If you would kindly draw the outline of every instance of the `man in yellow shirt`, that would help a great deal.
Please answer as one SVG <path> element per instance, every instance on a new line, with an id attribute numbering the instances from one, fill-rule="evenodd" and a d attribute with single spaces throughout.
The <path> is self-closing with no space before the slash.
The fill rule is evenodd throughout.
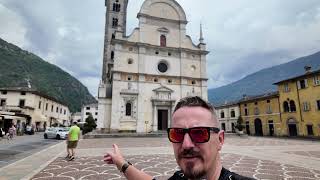
<path id="1" fill-rule="evenodd" d="M 75 148 L 77 147 L 78 141 L 80 137 L 80 129 L 77 125 L 77 122 L 73 122 L 73 125 L 69 130 L 67 142 L 67 152 L 68 154 L 66 158 L 67 159 L 70 161 L 74 160 L 75 156 L 74 158 L 75 152 Z"/>

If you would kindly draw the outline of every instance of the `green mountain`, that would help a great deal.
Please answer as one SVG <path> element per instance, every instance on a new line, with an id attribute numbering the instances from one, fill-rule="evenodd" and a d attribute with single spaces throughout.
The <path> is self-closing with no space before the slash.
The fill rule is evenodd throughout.
<path id="1" fill-rule="evenodd" d="M 224 104 L 225 102 L 236 101 L 240 99 L 245 95 L 251 96 L 263 94 L 268 92 L 277 91 L 277 86 L 272 84 L 282 80 L 294 77 L 305 73 L 304 66 L 311 66 L 313 71 L 320 69 L 320 51 L 311 55 L 299 58 L 286 63 L 275 66 L 261 70 L 255 73 L 249 75 L 233 83 L 217 88 L 208 90 L 208 97 L 210 102 L 216 105 Z"/>
<path id="2" fill-rule="evenodd" d="M 39 57 L 12 44 L 7 42 L 0 38 L 0 88 L 13 87 L 28 87 L 28 80 L 33 88 L 64 103 L 68 106 L 71 112 L 80 111 L 82 105 L 84 104 L 96 102 L 95 98 L 91 95 L 86 87 L 82 83 L 72 76 L 58 67 L 45 61 Z"/>

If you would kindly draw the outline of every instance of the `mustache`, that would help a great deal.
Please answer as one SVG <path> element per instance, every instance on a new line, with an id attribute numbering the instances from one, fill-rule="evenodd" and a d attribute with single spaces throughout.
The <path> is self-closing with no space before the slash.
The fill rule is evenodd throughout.
<path id="1" fill-rule="evenodd" d="M 201 156 L 200 152 L 196 151 L 192 148 L 190 149 L 185 149 L 181 152 L 180 152 L 178 156 L 179 158 L 188 157 L 201 157 Z"/>

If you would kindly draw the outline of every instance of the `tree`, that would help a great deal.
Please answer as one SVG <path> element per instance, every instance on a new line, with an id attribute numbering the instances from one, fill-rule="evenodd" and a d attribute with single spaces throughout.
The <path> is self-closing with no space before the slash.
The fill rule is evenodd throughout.
<path id="1" fill-rule="evenodd" d="M 237 124 L 235 128 L 236 128 L 240 131 L 242 131 L 244 127 L 243 123 L 243 119 L 242 116 L 239 116 L 237 122 Z"/>
<path id="2" fill-rule="evenodd" d="M 93 118 L 92 114 L 90 113 L 88 117 L 87 117 L 85 121 L 86 121 L 86 122 L 83 127 L 83 134 L 85 134 L 89 132 L 93 132 L 91 131 L 94 130 L 96 127 L 97 126 L 94 119 Z"/>

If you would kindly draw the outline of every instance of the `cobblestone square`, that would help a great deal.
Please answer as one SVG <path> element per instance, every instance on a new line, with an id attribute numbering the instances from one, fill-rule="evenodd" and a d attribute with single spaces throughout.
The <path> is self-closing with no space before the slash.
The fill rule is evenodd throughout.
<path id="1" fill-rule="evenodd" d="M 178 168 L 172 150 L 171 145 L 164 136 L 163 138 L 118 138 L 96 139 L 86 139 L 81 141 L 77 150 L 78 156 L 75 161 L 69 162 L 64 159 L 65 152 L 63 153 L 46 167 L 33 177 L 34 180 L 47 179 L 59 179 L 63 180 L 80 179 L 125 179 L 123 175 L 112 165 L 105 164 L 101 158 L 106 151 L 111 150 L 112 143 L 117 143 L 120 147 L 127 160 L 131 162 L 138 168 L 161 180 L 168 179 Z M 247 137 L 227 136 L 225 144 L 221 154 L 224 167 L 243 175 L 253 177 L 257 179 L 307 179 L 312 180 L 320 179 L 320 143 L 316 141 L 296 140 L 282 139 L 259 137 Z"/>

